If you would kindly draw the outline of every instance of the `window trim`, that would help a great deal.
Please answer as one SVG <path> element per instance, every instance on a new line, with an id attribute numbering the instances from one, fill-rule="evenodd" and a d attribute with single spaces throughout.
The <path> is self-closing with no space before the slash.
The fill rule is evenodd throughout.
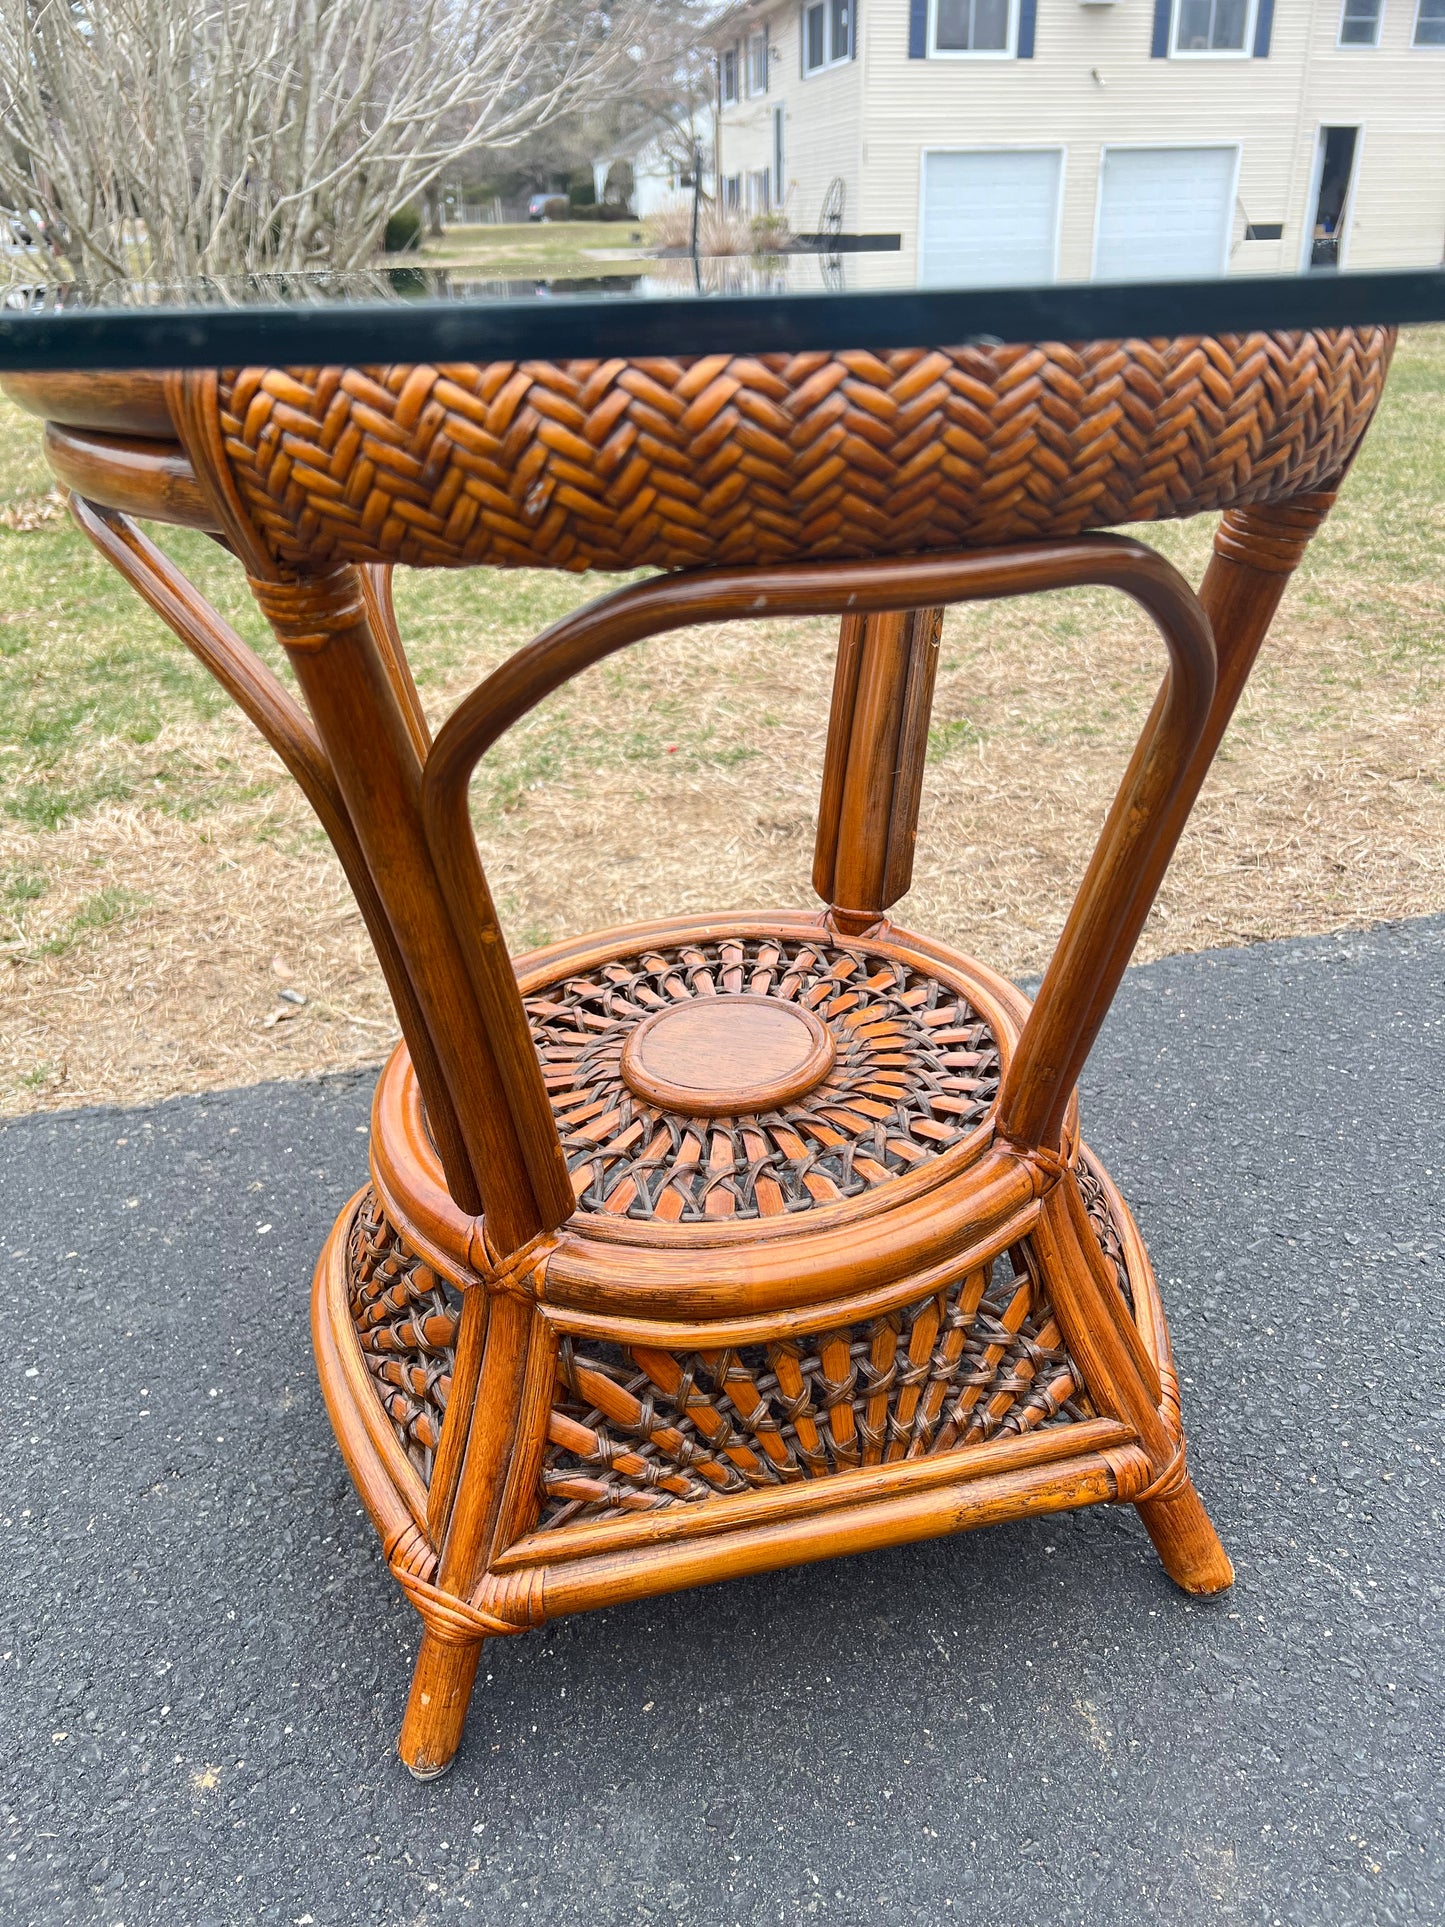
<path id="1" fill-rule="evenodd" d="M 1410 47 L 1412 51 L 1416 50 L 1436 53 L 1445 52 L 1445 40 L 1422 42 L 1418 37 L 1423 0 L 1415 0 L 1415 10 L 1411 34 Z"/>
<path id="2" fill-rule="evenodd" d="M 1230 220 L 1225 232 L 1223 258 L 1217 273 L 1221 279 L 1230 272 L 1230 238 L 1239 204 L 1239 189 L 1242 167 L 1243 137 L 1218 139 L 1182 138 L 1175 140 L 1142 139 L 1101 142 L 1099 149 L 1093 230 L 1090 259 L 1090 282 L 1097 281 L 1097 259 L 1100 240 L 1106 155 L 1112 151 L 1233 151 L 1234 161 L 1230 198 Z"/>
<path id="3" fill-rule="evenodd" d="M 1259 0 L 1248 0 L 1242 42 L 1240 48 L 1179 49 L 1176 43 L 1183 0 L 1172 0 L 1169 31 L 1168 58 L 1186 60 L 1236 60 L 1253 58 L 1257 26 Z M 1156 145 L 1167 145 L 1171 143 L 1149 143 Z M 1196 142 L 1181 144 L 1200 145 Z"/>
<path id="4" fill-rule="evenodd" d="M 830 53 L 820 65 L 809 67 L 807 59 L 807 17 L 816 7 L 823 9 L 825 46 L 831 47 L 831 13 L 829 0 L 803 0 L 799 13 L 802 76 L 805 80 L 814 78 L 851 62 L 854 57 L 857 0 L 848 0 L 848 47 L 843 54 Z"/>
<path id="5" fill-rule="evenodd" d="M 926 286 L 922 279 L 926 253 L 927 185 L 927 161 L 930 156 L 957 154 L 1050 153 L 1059 156 L 1058 191 L 1056 200 L 1050 277 L 1047 285 L 1056 285 L 1058 281 L 1070 149 L 1065 142 L 961 142 L 925 145 L 920 150 L 918 188 L 917 258 L 915 266 L 915 282 L 918 287 Z"/>
<path id="6" fill-rule="evenodd" d="M 995 61 L 1016 59 L 1021 6 L 1019 0 L 1008 0 L 1008 22 L 1006 44 L 1002 49 L 940 49 L 937 44 L 938 0 L 928 0 L 928 13 L 925 45 L 928 59 L 941 60 L 990 60 Z M 929 150 L 934 151 L 981 151 L 974 148 L 960 150 Z"/>
<path id="7" fill-rule="evenodd" d="M 1349 0 L 1340 0 L 1340 9 L 1336 43 L 1337 50 L 1348 52 L 1379 51 L 1382 41 L 1387 0 L 1380 0 L 1376 21 L 1376 35 L 1372 42 L 1344 41 L 1343 32 Z"/>

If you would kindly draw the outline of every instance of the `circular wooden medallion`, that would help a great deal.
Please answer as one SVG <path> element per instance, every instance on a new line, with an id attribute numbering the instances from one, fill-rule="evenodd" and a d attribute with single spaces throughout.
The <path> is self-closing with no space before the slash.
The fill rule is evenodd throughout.
<path id="1" fill-rule="evenodd" d="M 627 1086 L 642 1099 L 686 1115 L 749 1115 L 773 1110 L 798 1098 L 823 1080 L 834 1065 L 837 1050 L 831 1032 L 815 1015 L 793 1003 L 745 993 L 693 998 L 652 1015 L 630 1032 L 621 1054 L 620 1071 Z"/>

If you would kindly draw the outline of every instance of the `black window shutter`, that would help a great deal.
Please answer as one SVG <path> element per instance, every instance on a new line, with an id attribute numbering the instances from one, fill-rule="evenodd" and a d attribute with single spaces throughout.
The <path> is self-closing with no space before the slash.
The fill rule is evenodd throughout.
<path id="1" fill-rule="evenodd" d="M 927 59 L 927 32 L 928 0 L 910 0 L 909 11 L 909 59 Z"/>
<path id="2" fill-rule="evenodd" d="M 850 0 L 849 12 L 850 58 L 857 59 L 858 55 L 858 13 L 860 0 Z"/>
<path id="3" fill-rule="evenodd" d="M 1167 58 L 1169 51 L 1169 39 L 1172 9 L 1172 0 L 1155 0 L 1153 31 L 1151 58 Z"/>
<path id="4" fill-rule="evenodd" d="M 1034 52 L 1037 0 L 1020 0 L 1017 43 L 1017 57 L 1021 59 L 1030 59 L 1034 57 Z"/>
<path id="5" fill-rule="evenodd" d="M 770 29 L 766 22 L 763 28 L 764 52 L 764 95 L 770 92 L 771 64 Z"/>
<path id="6" fill-rule="evenodd" d="M 1270 54 L 1274 0 L 1259 0 L 1258 7 L 1254 48 L 1254 58 L 1266 58 Z"/>

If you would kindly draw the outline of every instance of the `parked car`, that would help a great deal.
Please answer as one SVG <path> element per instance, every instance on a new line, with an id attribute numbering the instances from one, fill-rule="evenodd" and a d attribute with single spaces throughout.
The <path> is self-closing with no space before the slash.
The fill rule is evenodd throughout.
<path id="1" fill-rule="evenodd" d="M 538 222 L 547 218 L 548 203 L 557 197 L 553 194 L 542 192 L 533 194 L 530 198 L 528 204 L 528 220 Z"/>

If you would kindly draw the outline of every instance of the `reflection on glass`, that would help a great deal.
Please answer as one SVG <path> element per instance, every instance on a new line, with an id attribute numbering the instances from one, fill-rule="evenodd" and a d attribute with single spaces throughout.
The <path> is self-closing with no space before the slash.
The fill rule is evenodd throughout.
<path id="1" fill-rule="evenodd" d="M 1414 37 L 1414 45 L 1419 46 L 1445 46 L 1445 0 L 1418 0 Z"/>

